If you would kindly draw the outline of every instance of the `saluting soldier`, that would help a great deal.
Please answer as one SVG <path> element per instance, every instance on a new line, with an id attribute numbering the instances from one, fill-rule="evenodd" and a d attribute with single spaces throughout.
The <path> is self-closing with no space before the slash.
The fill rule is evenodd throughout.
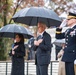
<path id="1" fill-rule="evenodd" d="M 67 17 L 67 22 L 66 20 L 67 24 L 68 28 L 69 27 L 64 33 L 60 32 L 62 31 L 62 27 L 57 28 L 56 31 L 56 39 L 61 39 L 65 38 L 65 44 L 64 53 L 62 59 L 62 61 L 66 62 L 65 63 L 65 67 L 66 75 L 75 75 L 74 66 L 74 62 L 76 58 L 76 13 L 70 12 L 69 13 Z"/>

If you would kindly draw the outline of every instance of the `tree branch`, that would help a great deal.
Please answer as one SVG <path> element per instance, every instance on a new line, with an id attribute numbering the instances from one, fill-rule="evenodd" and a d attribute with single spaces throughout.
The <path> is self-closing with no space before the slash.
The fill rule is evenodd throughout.
<path id="1" fill-rule="evenodd" d="M 16 13 L 17 10 L 20 5 L 24 0 L 18 0 L 17 3 L 16 7 L 12 16 Z M 12 17 L 9 22 L 9 25 L 11 23 L 12 19 Z"/>

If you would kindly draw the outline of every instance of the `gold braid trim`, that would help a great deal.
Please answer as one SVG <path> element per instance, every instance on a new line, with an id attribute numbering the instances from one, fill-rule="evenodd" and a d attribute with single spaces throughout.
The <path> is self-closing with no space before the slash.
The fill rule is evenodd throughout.
<path id="1" fill-rule="evenodd" d="M 76 18 L 76 16 L 67 16 L 67 19 L 71 19 Z"/>
<path id="2" fill-rule="evenodd" d="M 56 31 L 57 34 L 60 34 L 62 32 Z"/>

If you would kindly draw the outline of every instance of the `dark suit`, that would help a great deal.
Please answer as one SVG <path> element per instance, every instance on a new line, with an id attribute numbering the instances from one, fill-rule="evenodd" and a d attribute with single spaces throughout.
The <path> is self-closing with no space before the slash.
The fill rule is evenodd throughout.
<path id="1" fill-rule="evenodd" d="M 50 64 L 51 54 L 51 45 L 52 47 L 51 42 L 51 38 L 49 34 L 45 32 L 43 33 L 43 37 L 40 37 L 43 39 L 42 44 L 41 42 L 37 48 L 37 46 L 33 46 L 37 49 L 34 50 L 36 50 L 36 54 L 35 61 L 36 67 L 37 75 L 48 75 L 48 65 Z M 38 37 L 37 40 L 39 39 Z"/>
<path id="2" fill-rule="evenodd" d="M 62 62 L 63 60 L 65 62 L 66 74 L 67 75 L 75 75 L 74 72 L 74 61 L 76 58 L 76 25 L 72 28 L 70 28 L 65 31 L 65 33 L 58 33 L 57 32 L 56 37 L 57 39 L 61 39 L 65 38 L 66 43 L 65 44 L 64 53 L 62 58 Z M 61 32 L 61 30 L 57 28 L 56 31 L 60 31 Z"/>

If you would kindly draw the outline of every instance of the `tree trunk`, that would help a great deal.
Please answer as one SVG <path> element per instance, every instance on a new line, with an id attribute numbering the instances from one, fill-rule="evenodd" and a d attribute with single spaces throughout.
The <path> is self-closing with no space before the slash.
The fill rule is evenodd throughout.
<path id="1" fill-rule="evenodd" d="M 4 45 L 3 40 L 4 39 L 0 38 L 0 60 L 6 60 L 5 51 L 4 52 L 5 48 Z"/>
<path id="2" fill-rule="evenodd" d="M 5 52 L 5 48 L 6 44 L 5 43 L 5 39 L 1 38 L 0 39 L 0 57 L 1 55 L 0 60 L 6 60 L 7 59 L 5 55 L 6 53 Z M 3 14 L 4 12 L 3 18 L 4 22 L 4 26 L 7 25 L 7 19 L 6 14 L 7 16 L 7 10 L 8 8 L 7 7 L 5 8 Z M 8 1 L 6 0 L 6 3 L 4 4 L 8 5 Z"/>

